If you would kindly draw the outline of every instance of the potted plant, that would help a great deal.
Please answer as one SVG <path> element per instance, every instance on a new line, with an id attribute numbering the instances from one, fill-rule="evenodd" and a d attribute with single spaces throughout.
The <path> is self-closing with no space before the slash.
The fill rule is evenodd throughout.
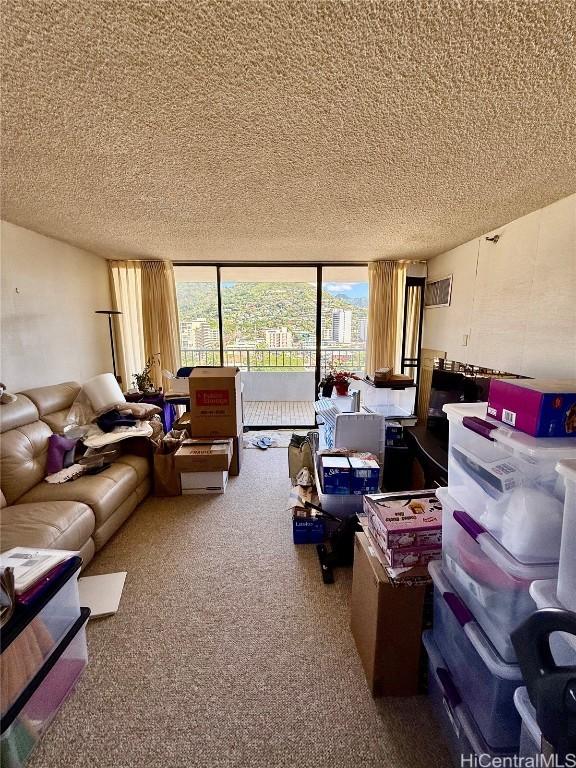
<path id="1" fill-rule="evenodd" d="M 355 373 L 346 371 L 339 371 L 334 373 L 334 385 L 338 396 L 343 396 L 347 395 L 351 379 L 352 380 L 358 380 L 358 377 Z"/>
<path id="2" fill-rule="evenodd" d="M 333 390 L 335 381 L 333 372 L 329 372 L 322 378 L 319 384 L 320 389 L 322 397 L 331 397 Z"/>
<path id="3" fill-rule="evenodd" d="M 155 362 L 152 356 L 146 362 L 144 369 L 141 373 L 134 374 L 133 379 L 133 383 L 137 388 L 140 393 L 155 392 L 155 386 L 150 374 L 153 366 Z"/>

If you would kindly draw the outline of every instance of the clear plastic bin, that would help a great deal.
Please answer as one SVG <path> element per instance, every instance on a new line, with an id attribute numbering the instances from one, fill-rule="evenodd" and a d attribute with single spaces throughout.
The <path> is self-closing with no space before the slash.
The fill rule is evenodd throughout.
<path id="1" fill-rule="evenodd" d="M 3 628 L 0 634 L 0 675 L 2 680 L 1 693 L 1 717 L 9 709 L 57 647 L 63 638 L 80 616 L 80 604 L 78 586 L 78 576 L 82 562 L 81 557 L 74 557 L 51 583 L 47 585 L 36 601 L 27 606 L 18 605 L 15 614 Z M 18 669 L 18 674 L 10 673 L 13 669 Z"/>
<path id="2" fill-rule="evenodd" d="M 468 609 L 457 595 L 445 574 L 441 562 L 433 562 L 428 566 L 434 585 L 434 639 L 443 658 L 447 660 L 450 673 L 485 740 L 492 748 L 512 750 L 518 746 L 520 731 L 520 720 L 513 702 L 514 691 L 523 681 L 519 665 L 506 663 L 496 651 Z"/>
<path id="3" fill-rule="evenodd" d="M 530 701 L 526 687 L 519 687 L 514 694 L 514 702 L 522 722 L 519 752 L 519 756 L 523 758 L 529 757 L 536 758 L 541 754 L 541 740 L 542 736 L 541 731 L 536 721 L 536 713 L 534 708 Z"/>
<path id="4" fill-rule="evenodd" d="M 12 706 L 2 717 L 0 729 L 0 745 L 3 768 L 20 768 L 24 766 L 33 750 L 44 734 L 50 723 L 67 697 L 71 692 L 87 664 L 87 652 L 85 626 L 90 614 L 90 610 L 82 607 L 80 617 L 63 639 L 54 653 Z"/>
<path id="5" fill-rule="evenodd" d="M 558 462 L 557 471 L 564 481 L 565 485 L 565 500 L 558 584 L 558 601 L 568 609 L 576 612 L 576 459 Z"/>
<path id="6" fill-rule="evenodd" d="M 475 765 L 474 757 L 481 755 L 491 758 L 506 757 L 512 753 L 491 748 L 484 739 L 462 698 L 459 691 L 437 646 L 430 630 L 423 633 L 423 640 L 429 659 L 429 694 L 435 715 L 439 720 L 455 765 L 459 768 L 464 764 Z"/>
<path id="7" fill-rule="evenodd" d="M 322 489 L 321 476 L 319 468 L 319 462 L 320 458 L 317 453 L 314 461 L 315 483 L 319 499 L 319 503 L 323 510 L 331 514 L 341 517 L 349 516 L 362 513 L 363 505 L 363 495 L 353 494 L 342 495 L 332 494 L 325 494 Z"/>
<path id="8" fill-rule="evenodd" d="M 460 509 L 446 488 L 438 488 L 436 494 L 443 506 L 443 560 L 448 578 L 472 613 L 504 661 L 511 663 L 516 662 L 516 655 L 510 639 L 510 633 L 534 611 L 534 605 L 529 593 L 530 584 L 533 580 L 556 578 L 558 570 L 558 563 L 541 563 L 528 565 L 520 562 L 507 552 L 495 538 L 469 515 Z"/>
<path id="9" fill-rule="evenodd" d="M 560 666 L 576 666 L 576 636 L 565 633 L 557 632 L 553 632 L 550 636 L 550 647 L 555 663 Z M 557 580 L 543 580 L 533 582 L 530 588 L 530 594 L 535 604 L 537 609 L 548 608 L 562 608 L 564 607 L 557 598 Z"/>
<path id="10" fill-rule="evenodd" d="M 557 462 L 562 459 L 576 458 L 576 438 L 536 438 L 486 417 L 486 404 L 447 404 L 444 408 L 450 423 L 449 435 L 448 482 L 451 495 L 473 518 L 489 531 L 515 558 L 524 563 L 545 562 L 559 559 L 562 525 L 564 494 L 564 484 L 555 470 Z"/>

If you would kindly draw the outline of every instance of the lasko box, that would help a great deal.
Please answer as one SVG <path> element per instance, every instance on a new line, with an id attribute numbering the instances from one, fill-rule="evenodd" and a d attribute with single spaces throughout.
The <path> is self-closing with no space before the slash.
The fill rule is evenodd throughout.
<path id="1" fill-rule="evenodd" d="M 527 434 L 537 437 L 576 437 L 576 380 L 545 380 L 529 379 L 525 380 L 491 379 L 487 411 L 488 415 Z"/>
<path id="2" fill-rule="evenodd" d="M 242 433 L 242 413 L 240 375 L 239 369 L 232 367 L 194 368 L 189 378 L 191 420 L 188 428 L 191 437 L 236 437 Z"/>

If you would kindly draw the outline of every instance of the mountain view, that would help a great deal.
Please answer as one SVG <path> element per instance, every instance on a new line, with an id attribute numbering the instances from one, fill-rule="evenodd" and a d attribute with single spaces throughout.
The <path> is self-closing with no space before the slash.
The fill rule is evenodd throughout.
<path id="1" fill-rule="evenodd" d="M 228 347 L 279 348 L 313 348 L 315 344 L 315 321 L 316 287 L 308 283 L 271 283 L 228 282 L 221 284 L 224 346 Z M 368 298 L 366 283 L 357 283 L 352 286 L 328 284 L 322 288 L 322 338 L 327 347 L 363 347 L 365 342 Z M 218 314 L 216 286 L 212 283 L 178 282 L 176 286 L 183 347 L 204 349 L 218 347 Z"/>

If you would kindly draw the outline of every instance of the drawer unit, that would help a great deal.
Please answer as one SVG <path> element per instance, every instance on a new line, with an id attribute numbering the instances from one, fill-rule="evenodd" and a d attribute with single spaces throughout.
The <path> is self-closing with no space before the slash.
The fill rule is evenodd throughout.
<path id="1" fill-rule="evenodd" d="M 450 422 L 449 437 L 448 484 L 451 495 L 461 507 L 493 535 L 496 540 L 519 561 L 528 564 L 559 559 L 564 497 L 564 483 L 556 471 L 556 463 L 563 459 L 576 459 L 576 438 L 536 438 L 486 417 L 486 404 L 456 404 L 443 406 Z"/>
<path id="2" fill-rule="evenodd" d="M 469 515 L 459 508 L 447 489 L 439 488 L 436 492 L 443 506 L 443 560 L 448 578 L 504 661 L 516 662 L 516 655 L 510 640 L 510 633 L 535 610 L 529 592 L 530 585 L 533 580 L 556 578 L 558 571 L 558 562 L 528 564 L 520 562 L 507 552 L 495 538 Z"/>
<path id="3" fill-rule="evenodd" d="M 69 696 L 87 663 L 87 652 L 85 626 L 90 614 L 90 610 L 82 607 L 80 617 L 63 639 L 51 657 L 1 719 L 0 732 L 0 745 L 3 768 L 20 768 L 24 766 L 33 750 L 44 734 L 50 723 L 65 700 Z"/>
<path id="4" fill-rule="evenodd" d="M 78 586 L 78 576 L 82 562 L 81 557 L 75 557 L 59 565 L 59 573 L 54 578 L 29 605 L 17 605 L 16 612 L 0 633 L 0 657 L 1 713 L 2 717 L 20 695 L 55 650 L 63 638 L 80 616 L 80 606 Z"/>
<path id="5" fill-rule="evenodd" d="M 520 718 L 515 708 L 513 698 L 515 689 L 524 682 L 519 665 L 506 663 L 492 645 L 468 609 L 454 591 L 439 562 L 429 564 L 429 570 L 434 583 L 434 640 L 443 658 L 447 661 L 449 670 L 455 685 L 462 693 L 463 700 L 486 742 L 494 749 L 515 749 L 518 745 L 520 733 Z"/>
<path id="6" fill-rule="evenodd" d="M 510 752 L 495 750 L 488 745 L 463 701 L 459 691 L 453 680 L 448 668 L 435 643 L 431 632 L 427 630 L 422 637 L 429 659 L 429 693 L 434 713 L 442 728 L 455 765 L 459 768 L 464 764 L 474 765 L 475 756 L 487 756 L 482 759 L 510 756 Z"/>

